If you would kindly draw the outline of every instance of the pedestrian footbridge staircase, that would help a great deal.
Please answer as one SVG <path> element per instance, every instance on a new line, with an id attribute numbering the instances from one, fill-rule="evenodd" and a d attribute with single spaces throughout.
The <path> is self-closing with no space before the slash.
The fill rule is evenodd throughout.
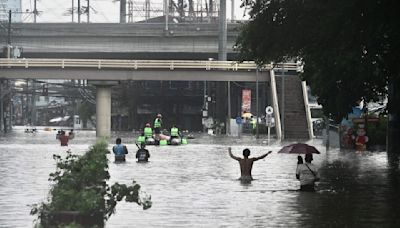
<path id="1" fill-rule="evenodd" d="M 304 82 L 302 82 L 297 74 L 295 75 L 278 75 L 275 77 L 276 81 L 276 85 L 277 99 L 281 118 L 282 140 L 298 140 L 300 141 L 305 140 L 312 138 L 312 133 L 310 127 L 310 120 L 308 106 L 308 100 L 306 87 Z"/>

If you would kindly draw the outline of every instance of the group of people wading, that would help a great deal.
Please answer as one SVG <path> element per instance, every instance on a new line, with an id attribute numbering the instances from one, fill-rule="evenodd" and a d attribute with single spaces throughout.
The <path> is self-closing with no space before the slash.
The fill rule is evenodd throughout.
<path id="1" fill-rule="evenodd" d="M 186 143 L 185 139 L 182 139 L 182 135 L 176 125 L 172 125 L 172 127 L 170 130 L 170 136 L 163 135 L 161 132 L 162 122 L 162 115 L 158 113 L 154 121 L 153 128 L 152 128 L 150 123 L 146 123 L 146 124 L 140 136 L 138 137 L 137 142 L 140 144 L 144 143 L 150 145 L 165 145 L 165 143 L 172 145 L 178 145 L 182 143 Z"/>
<path id="2" fill-rule="evenodd" d="M 128 154 L 128 150 L 126 146 L 122 144 L 122 142 L 121 138 L 117 138 L 116 141 L 116 145 L 113 146 L 113 149 L 112 149 L 115 156 L 115 161 L 117 162 L 126 160 L 125 156 Z M 146 148 L 145 150 L 145 145 L 143 142 L 138 149 L 138 150 L 136 153 L 136 158 L 138 162 L 147 162 L 150 157 L 150 154 L 148 150 Z"/>
<path id="3" fill-rule="evenodd" d="M 154 128 L 152 129 L 149 123 L 146 124 L 141 135 L 139 136 L 137 141 L 141 145 L 135 144 L 139 147 L 136 153 L 136 158 L 138 162 L 147 162 L 150 157 L 150 153 L 146 148 L 146 140 L 151 138 L 152 139 L 154 138 L 156 143 L 154 144 L 158 145 L 161 139 L 162 114 L 157 114 L 156 118 L 154 121 Z M 115 156 L 115 161 L 126 161 L 125 155 L 128 154 L 128 150 L 126 146 L 122 144 L 121 138 L 116 138 L 116 144 L 112 149 Z M 171 130 L 171 136 L 170 140 L 180 136 L 179 129 L 174 126 Z"/>

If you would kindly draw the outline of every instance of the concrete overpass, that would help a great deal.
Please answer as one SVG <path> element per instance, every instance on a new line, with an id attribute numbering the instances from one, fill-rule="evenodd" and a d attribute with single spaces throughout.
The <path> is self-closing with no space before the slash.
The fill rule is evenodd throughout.
<path id="1" fill-rule="evenodd" d="M 144 23 L 122 24 L 101 23 L 91 24 L 51 23 L 13 23 L 11 29 L 11 45 L 23 48 L 22 57 L 29 58 L 69 58 L 102 59 L 149 59 L 153 60 L 160 59 L 201 60 L 207 60 L 210 58 L 218 59 L 218 23 L 185 23 L 169 24 L 169 31 L 165 31 L 165 25 L 162 23 Z M 237 60 L 237 53 L 234 49 L 235 42 L 238 35 L 240 23 L 228 23 L 227 28 L 227 60 Z M 7 37 L 7 30 L 0 29 L 0 37 Z"/>
<path id="2" fill-rule="evenodd" d="M 270 65 L 260 69 L 257 76 L 256 71 L 257 67 L 254 62 L 245 62 L 241 63 L 229 61 L 202 61 L 168 60 L 112 60 L 80 59 L 0 59 L 0 78 L 11 79 L 74 79 L 87 80 L 110 81 L 133 80 L 181 81 L 245 81 L 254 82 L 257 80 L 261 82 L 268 80 Z M 294 69 L 298 66 L 294 64 L 289 65 Z"/>
<path id="3" fill-rule="evenodd" d="M 268 80 L 272 75 L 273 70 L 271 66 L 263 67 L 256 78 L 256 65 L 235 68 L 235 62 L 229 62 L 207 61 L 198 63 L 194 60 L 218 59 L 218 23 L 187 24 L 183 23 L 171 24 L 166 32 L 164 23 L 105 24 L 78 24 L 56 23 L 41 23 L 35 24 L 13 23 L 11 33 L 11 45 L 23 47 L 22 59 L 2 61 L 2 68 L 0 72 L 0 78 L 77 79 L 87 79 L 96 81 L 98 90 L 97 98 L 104 96 L 104 101 L 109 98 L 108 92 L 112 83 L 121 80 L 155 80 L 212 81 L 245 81 Z M 239 30 L 240 24 L 236 23 L 227 25 L 227 60 L 237 60 L 237 52 L 233 49 Z M 172 59 L 177 60 L 191 60 L 187 62 L 172 61 L 165 63 L 155 61 Z M 297 71 L 297 67 L 284 66 L 284 70 Z M 0 37 L 7 37 L 6 30 L 0 30 Z M 53 58 L 53 60 L 47 59 L 41 60 L 29 58 Z M 106 127 L 103 134 L 108 135 Z M 65 58 L 70 60 L 61 60 L 56 58 Z M 107 103 L 101 107 L 108 107 Z M 105 82 L 112 81 L 110 85 Z M 106 91 L 103 96 L 101 91 Z"/>
<path id="4" fill-rule="evenodd" d="M 98 136 L 109 136 L 111 127 L 111 87 L 117 84 L 122 80 L 146 80 L 169 81 L 261 81 L 268 81 L 270 78 L 270 71 L 274 69 L 269 65 L 260 68 L 253 62 L 246 62 L 242 63 L 227 61 L 185 61 L 181 60 L 177 61 L 157 60 L 106 60 L 84 59 L 0 59 L 0 78 L 5 79 L 80 79 L 91 80 L 89 82 L 97 87 L 96 102 L 97 127 L 96 130 Z M 297 64 L 286 64 L 285 69 L 297 70 Z"/>

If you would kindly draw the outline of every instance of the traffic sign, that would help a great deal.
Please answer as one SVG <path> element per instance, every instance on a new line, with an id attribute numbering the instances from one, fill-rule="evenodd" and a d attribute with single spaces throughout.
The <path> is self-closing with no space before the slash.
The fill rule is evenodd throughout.
<path id="1" fill-rule="evenodd" d="M 236 117 L 236 122 L 238 125 L 242 124 L 242 118 L 240 117 Z"/>
<path id="2" fill-rule="evenodd" d="M 267 114 L 271 115 L 273 112 L 273 108 L 271 106 L 267 106 L 265 109 L 266 114 Z"/>

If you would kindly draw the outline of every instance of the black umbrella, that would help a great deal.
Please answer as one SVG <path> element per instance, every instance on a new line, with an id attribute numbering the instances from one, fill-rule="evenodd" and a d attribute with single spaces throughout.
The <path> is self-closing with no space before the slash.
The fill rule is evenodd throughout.
<path id="1" fill-rule="evenodd" d="M 296 144 L 291 144 L 283 147 L 282 149 L 278 151 L 278 153 L 282 153 L 297 154 L 312 154 L 310 153 L 320 154 L 320 152 L 313 146 L 307 145 L 309 144 L 299 143 L 294 143 Z"/>

